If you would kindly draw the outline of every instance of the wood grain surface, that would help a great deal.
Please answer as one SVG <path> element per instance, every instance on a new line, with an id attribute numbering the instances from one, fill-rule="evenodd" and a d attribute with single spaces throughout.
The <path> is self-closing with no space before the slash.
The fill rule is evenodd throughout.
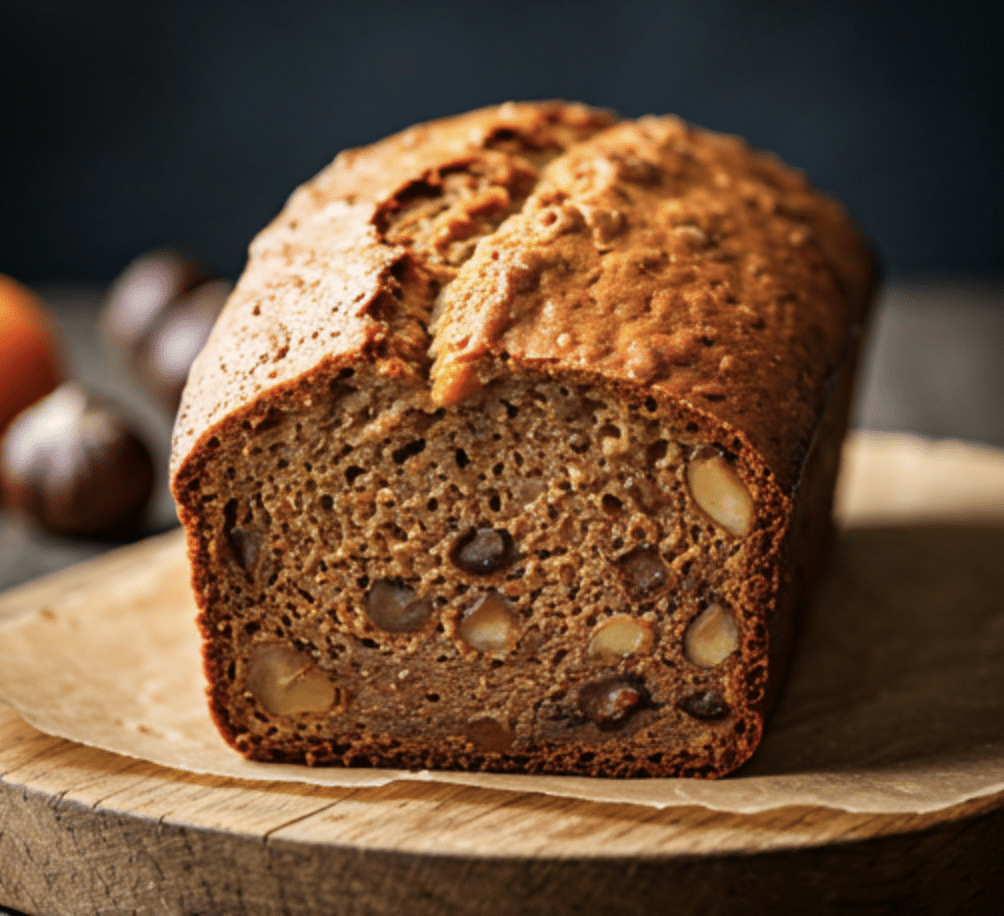
<path id="1" fill-rule="evenodd" d="M 662 913 L 671 899 L 673 913 L 793 912 L 999 912 L 1004 905 L 1004 796 L 989 797 L 928 815 L 858 815 L 821 808 L 787 807 L 755 815 L 731 815 L 692 806 L 662 810 L 428 783 L 402 782 L 372 789 L 343 789 L 287 783 L 253 783 L 178 772 L 48 736 L 33 729 L 5 706 L 0 711 L 0 902 L 35 915 L 80 913 L 275 914 Z"/>

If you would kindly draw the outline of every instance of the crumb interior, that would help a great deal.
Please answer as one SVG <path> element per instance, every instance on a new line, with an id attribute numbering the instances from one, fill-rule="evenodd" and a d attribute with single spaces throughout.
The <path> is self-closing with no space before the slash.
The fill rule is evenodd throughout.
<path id="1" fill-rule="evenodd" d="M 748 669 L 762 659 L 764 627 L 742 590 L 752 558 L 751 540 L 725 531 L 696 505 L 688 485 L 687 464 L 710 445 L 735 458 L 672 408 L 651 398 L 633 403 L 594 387 L 553 379 L 509 377 L 491 384 L 470 404 L 432 411 L 403 384 L 361 367 L 299 394 L 295 410 L 276 409 L 219 445 L 200 479 L 200 533 L 215 572 L 202 620 L 215 708 L 238 747 L 254 758 L 372 766 L 457 768 L 601 775 L 704 775 L 730 768 L 743 734 L 757 727 Z M 697 665 L 686 648 L 688 630 L 711 607 L 734 623 L 734 646 L 721 661 Z"/>

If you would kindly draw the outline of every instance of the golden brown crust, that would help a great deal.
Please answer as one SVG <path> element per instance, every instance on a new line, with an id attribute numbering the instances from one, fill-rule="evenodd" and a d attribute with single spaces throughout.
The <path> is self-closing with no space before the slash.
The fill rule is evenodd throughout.
<path id="1" fill-rule="evenodd" d="M 313 179 L 293 193 L 282 212 L 250 245 L 248 265 L 207 343 L 191 371 L 175 425 L 171 470 L 172 479 L 201 436 L 234 410 L 313 369 L 323 359 L 378 358 L 400 348 L 417 371 L 425 371 L 427 339 L 422 322 L 394 321 L 400 311 L 401 280 L 392 271 L 407 255 L 411 239 L 392 231 L 388 218 L 408 209 L 427 185 L 438 190 L 451 173 L 476 174 L 483 194 L 465 194 L 440 220 L 440 249 L 478 234 L 469 222 L 505 215 L 513 199 L 520 200 L 537 180 L 533 164 L 614 121 L 614 115 L 583 106 L 556 103 L 507 104 L 413 127 L 369 147 L 345 151 Z M 437 252 L 434 238 L 425 246 L 442 261 L 436 266 L 450 274 L 449 250 Z M 415 309 L 427 320 L 434 292 Z M 492 191 L 504 198 L 500 206 L 492 197 Z"/>
<path id="2" fill-rule="evenodd" d="M 835 373 L 855 344 L 874 279 L 868 252 L 838 206 L 811 190 L 802 178 L 769 156 L 752 152 L 740 140 L 699 131 L 672 117 L 620 123 L 581 143 L 546 167 L 543 181 L 524 207 L 477 251 L 445 293 L 435 343 L 434 381 L 464 365 L 505 352 L 515 361 L 544 361 L 568 368 L 588 367 L 609 378 L 631 380 L 690 402 L 745 432 L 787 492 L 798 479 L 799 465 Z"/>
<path id="3" fill-rule="evenodd" d="M 822 562 L 836 450 L 846 421 L 850 373 L 876 277 L 875 260 L 838 205 L 813 191 L 800 175 L 737 140 L 692 128 L 671 117 L 625 122 L 585 106 L 542 103 L 500 106 L 413 128 L 364 149 L 348 151 L 299 191 L 251 247 L 248 267 L 191 375 L 175 430 L 172 482 L 188 537 L 214 719 L 228 741 L 257 759 L 629 775 L 720 775 L 738 766 L 756 747 L 796 615 Z M 378 681 L 385 665 L 401 665 L 450 690 L 459 719 L 441 718 L 442 737 L 428 740 L 385 724 L 420 714 L 400 695 L 371 698 L 365 676 L 351 707 L 371 719 L 335 735 L 313 720 L 311 740 L 277 720 L 242 688 L 255 653 L 296 633 L 295 644 L 329 674 L 349 665 Z M 591 699 L 599 669 L 581 653 L 592 629 L 625 613 L 639 613 L 659 633 L 650 657 L 617 661 L 614 719 L 623 696 L 634 704 L 628 727 L 611 743 L 607 709 Z M 467 662 L 456 669 L 430 667 L 414 653 L 422 644 L 377 632 L 362 610 L 373 581 L 404 583 L 443 602 L 424 639 Z M 753 527 L 738 540 L 714 526 L 687 493 L 687 463 L 704 449 L 724 454 L 756 506 Z M 471 655 L 458 628 L 466 598 L 500 588 L 528 622 L 507 671 Z M 450 544 L 464 531 L 484 528 L 484 501 L 519 542 L 519 564 L 498 579 L 458 572 Z M 706 672 L 680 653 L 686 629 L 711 602 L 734 612 L 740 639 L 729 660 Z M 567 422 L 589 453 L 560 441 L 537 447 L 538 474 L 556 474 L 545 501 L 521 510 L 509 458 Z M 668 582 L 639 604 L 622 582 L 608 597 L 599 583 L 622 570 L 633 551 L 653 552 Z M 443 472 L 455 445 L 477 427 L 483 432 L 467 446 L 481 482 L 472 488 Z M 358 475 L 390 458 L 411 476 L 393 500 L 389 483 L 353 485 Z M 530 704 L 538 675 L 518 673 L 543 650 L 556 652 L 549 691 Z M 580 585 L 552 552 L 581 523 Z M 481 690 L 508 710 L 463 737 Z M 520 417 L 495 446 L 486 437 L 481 412 Z M 612 427 L 625 441 L 617 459 L 593 459 Z M 558 740 L 571 727 L 598 745 L 581 756 Z M 391 559 L 353 554 L 385 536 Z M 642 451 L 636 475 L 620 466 L 629 443 Z M 251 552 L 271 559 L 248 561 L 242 554 L 251 535 L 272 540 Z M 568 600 L 593 609 L 585 630 Z M 679 690 L 705 699 L 685 715 Z M 498 720 L 514 750 L 496 752 Z M 333 525 L 320 516 L 333 505 L 347 516 Z M 307 579 L 281 564 L 300 556 Z M 423 433 L 435 422 L 450 448 Z M 344 411 L 344 434 L 327 419 Z M 275 478 L 265 455 L 280 455 Z M 321 615 L 314 588 L 330 603 Z"/>

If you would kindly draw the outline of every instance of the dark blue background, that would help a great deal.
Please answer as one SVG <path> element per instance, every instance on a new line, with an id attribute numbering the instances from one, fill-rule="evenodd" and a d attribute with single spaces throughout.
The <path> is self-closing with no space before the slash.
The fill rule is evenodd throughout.
<path id="1" fill-rule="evenodd" d="M 806 170 L 817 185 L 838 195 L 877 242 L 891 276 L 952 271 L 1003 272 L 1001 149 L 1001 3 L 897 2 L 891 3 L 718 0 L 514 3 L 277 3 L 180 0 L 170 4 L 6 0 L 0 9 L 0 270 L 31 282 L 60 278 L 110 279 L 134 255 L 157 244 L 181 244 L 201 252 L 232 276 L 241 269 L 248 241 L 278 210 L 288 193 L 345 147 L 369 142 L 410 123 L 509 99 L 566 97 L 615 108 L 627 115 L 674 112 L 702 125 L 739 134 Z"/>

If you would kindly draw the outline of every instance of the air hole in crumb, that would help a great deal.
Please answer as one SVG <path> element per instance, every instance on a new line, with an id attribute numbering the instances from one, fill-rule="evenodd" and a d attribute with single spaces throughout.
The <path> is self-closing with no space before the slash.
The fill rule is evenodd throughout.
<path id="1" fill-rule="evenodd" d="M 356 583 L 359 588 L 366 588 L 369 584 L 370 581 L 368 576 L 364 575 L 356 579 Z"/>
<path id="2" fill-rule="evenodd" d="M 564 659 L 567 656 L 568 652 L 565 648 L 557 650 L 552 658 L 552 664 L 556 666 L 560 664 Z"/>
<path id="3" fill-rule="evenodd" d="M 434 498 L 430 498 L 427 504 L 427 510 L 433 512 L 438 510 L 438 501 Z"/>
<path id="4" fill-rule="evenodd" d="M 518 408 L 514 405 L 502 399 L 501 402 L 505 407 L 507 415 L 509 419 L 515 419 L 519 412 Z"/>
<path id="5" fill-rule="evenodd" d="M 364 638 L 360 640 L 360 641 L 363 646 L 370 649 L 374 649 L 378 648 L 378 644 L 373 640 L 369 638 Z"/>
<path id="6" fill-rule="evenodd" d="M 227 676 L 228 680 L 234 681 L 236 676 L 236 667 L 235 662 L 231 662 L 229 666 L 228 665 Z"/>
<path id="7" fill-rule="evenodd" d="M 366 473 L 365 469 L 354 465 L 349 467 L 344 471 L 347 484 L 352 485 L 357 478 Z"/>
<path id="8" fill-rule="evenodd" d="M 439 702 L 440 698 L 439 694 L 435 693 L 430 693 L 426 695 L 426 699 L 430 702 Z"/>
<path id="9" fill-rule="evenodd" d="M 333 507 L 333 498 L 329 495 L 325 494 L 320 497 L 320 504 L 322 508 L 326 511 L 331 511 Z"/>
<path id="10" fill-rule="evenodd" d="M 657 403 L 653 397 L 648 397 L 644 403 L 645 408 L 650 412 L 655 412 L 658 408 Z"/>
<path id="11" fill-rule="evenodd" d="M 522 467 L 524 460 L 520 453 L 516 452 L 513 457 L 517 467 Z"/>
<path id="12" fill-rule="evenodd" d="M 611 494 L 604 494 L 601 500 L 601 506 L 604 512 L 611 517 L 617 517 L 621 514 L 623 507 L 622 501 Z"/>
<path id="13" fill-rule="evenodd" d="M 669 443 L 666 439 L 661 439 L 650 444 L 646 449 L 646 460 L 648 465 L 654 465 L 665 457 L 668 451 Z"/>
<path id="14" fill-rule="evenodd" d="M 265 415 L 256 422 L 252 418 L 253 430 L 253 434 L 259 434 L 279 426 L 283 422 L 284 416 L 283 411 L 275 407 L 270 407 Z"/>
<path id="15" fill-rule="evenodd" d="M 499 496 L 500 495 L 496 494 L 491 497 L 489 501 L 489 505 L 492 511 L 499 512 L 501 509 L 501 501 Z"/>
<path id="16" fill-rule="evenodd" d="M 403 464 L 407 459 L 416 455 L 424 451 L 426 444 L 425 439 L 417 439 L 399 448 L 392 452 L 392 460 L 397 464 Z"/>
<path id="17" fill-rule="evenodd" d="M 501 461 L 492 467 L 492 473 L 496 476 L 501 476 L 504 471 L 504 465 Z"/>
<path id="18" fill-rule="evenodd" d="M 455 460 L 458 467 L 462 469 L 466 467 L 471 462 L 466 452 L 462 448 L 458 448 L 455 453 Z"/>

